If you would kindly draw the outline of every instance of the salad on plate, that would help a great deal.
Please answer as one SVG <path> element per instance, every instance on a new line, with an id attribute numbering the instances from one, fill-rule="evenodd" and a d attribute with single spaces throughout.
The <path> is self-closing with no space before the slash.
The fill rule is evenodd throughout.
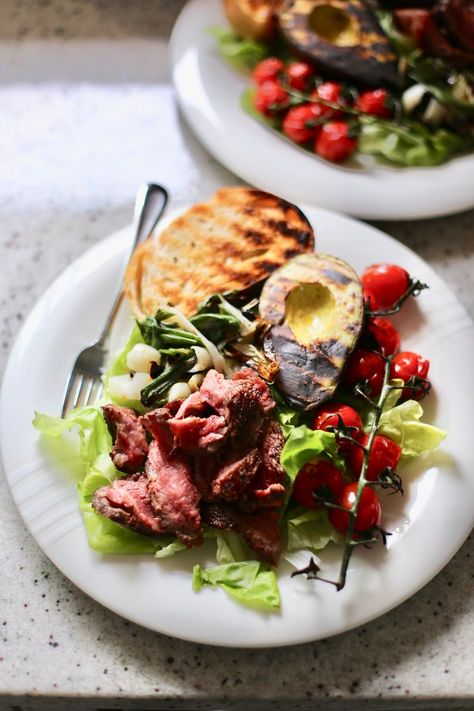
<path id="1" fill-rule="evenodd" d="M 231 27 L 210 27 L 216 38 L 221 55 L 249 77 L 249 85 L 240 100 L 244 110 L 294 144 L 326 160 L 355 167 L 364 165 L 369 155 L 391 166 L 434 166 L 445 162 L 453 156 L 471 152 L 474 146 L 474 16 L 470 0 L 365 0 L 224 0 L 223 5 Z"/>
<path id="2" fill-rule="evenodd" d="M 216 565 L 196 564 L 189 572 L 196 592 L 204 586 L 220 587 L 239 603 L 266 612 L 278 612 L 280 601 L 277 572 L 282 559 L 293 565 L 293 575 L 304 574 L 341 589 L 347 584 L 350 557 L 359 546 L 383 545 L 391 531 L 384 529 L 384 512 L 392 496 L 403 496 L 403 464 L 438 446 L 446 434 L 423 420 L 422 399 L 430 393 L 429 362 L 422 354 L 402 350 L 399 333 L 389 317 L 426 287 L 398 265 L 370 264 L 360 277 L 342 259 L 315 251 L 313 228 L 298 207 L 267 193 L 247 188 L 219 189 L 210 201 L 192 207 L 136 250 L 126 273 L 125 290 L 137 317 L 128 339 L 103 376 L 107 394 L 97 406 L 77 409 L 64 419 L 37 413 L 33 425 L 46 436 L 61 437 L 64 451 L 74 448 L 79 437 L 82 473 L 78 486 L 79 502 L 90 547 L 101 554 L 145 554 L 160 559 L 213 545 Z M 340 571 L 334 579 L 326 574 L 317 554 L 329 545 L 340 554 Z"/>

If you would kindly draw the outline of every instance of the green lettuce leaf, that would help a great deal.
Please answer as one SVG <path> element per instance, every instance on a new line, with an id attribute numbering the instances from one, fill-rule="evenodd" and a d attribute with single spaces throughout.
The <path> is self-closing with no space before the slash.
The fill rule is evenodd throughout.
<path id="1" fill-rule="evenodd" d="M 75 438 L 63 437 L 61 441 L 61 453 L 67 456 L 72 465 L 73 460 L 81 464 L 81 479 L 78 484 L 79 507 L 82 513 L 89 544 L 94 551 L 107 554 L 154 553 L 165 547 L 169 547 L 175 541 L 170 537 L 162 539 L 153 539 L 127 529 L 97 513 L 91 506 L 91 496 L 97 489 L 108 484 L 121 475 L 114 466 L 109 455 L 112 445 L 111 437 L 100 409 L 93 407 L 84 407 L 73 410 L 67 418 L 53 417 L 36 412 L 33 424 L 38 431 L 45 435 L 59 438 L 69 430 L 76 430 L 79 437 L 80 447 L 78 453 Z"/>
<path id="2" fill-rule="evenodd" d="M 385 435 L 401 446 L 403 451 L 402 461 L 406 462 L 425 452 L 436 448 L 446 438 L 446 432 L 434 426 L 420 421 L 423 414 L 423 409 L 419 402 L 412 400 L 408 400 L 383 413 L 381 417 L 378 430 L 379 434 Z"/>
<path id="3" fill-rule="evenodd" d="M 317 552 L 325 548 L 328 543 L 332 541 L 336 543 L 342 542 L 343 538 L 339 532 L 330 524 L 327 511 L 323 509 L 315 510 L 305 510 L 299 508 L 289 513 L 286 520 L 287 536 L 287 550 L 292 551 L 306 549 Z"/>
<path id="4" fill-rule="evenodd" d="M 209 32 L 216 38 L 220 55 L 238 69 L 242 71 L 250 71 L 262 60 L 270 54 L 269 49 L 267 45 L 248 39 L 243 38 L 226 28 L 216 26 L 209 28 Z"/>
<path id="5" fill-rule="evenodd" d="M 251 555 L 251 551 L 245 543 L 240 535 L 234 532 L 229 532 L 213 530 L 212 532 L 215 536 L 217 543 L 216 559 L 218 563 L 223 565 L 235 562 L 241 562 L 249 559 Z"/>
<path id="6" fill-rule="evenodd" d="M 472 148 L 472 139 L 457 134 L 442 128 L 433 131 L 415 121 L 398 124 L 392 121 L 386 121 L 364 117 L 360 117 L 361 131 L 358 141 L 358 149 L 361 153 L 378 155 L 395 163 L 406 166 L 434 166 L 446 161 L 452 156 Z"/>
<path id="7" fill-rule="evenodd" d="M 328 432 L 321 430 L 312 430 L 305 425 L 301 425 L 291 430 L 282 451 L 280 461 L 292 483 L 301 469 L 306 463 L 321 455 L 326 455 L 333 460 L 336 465 L 344 470 L 344 465 L 338 453 L 338 447 L 334 433 Z"/>
<path id="8" fill-rule="evenodd" d="M 276 611 L 280 606 L 280 596 L 275 571 L 266 565 L 255 561 L 243 561 L 230 563 L 205 569 L 198 565 L 193 567 L 193 587 L 195 591 L 201 590 L 204 585 L 219 586 L 232 597 L 242 604 L 266 612 Z"/>
<path id="9" fill-rule="evenodd" d="M 80 445 L 80 458 L 82 462 L 84 476 L 92 473 L 101 475 L 107 483 L 117 477 L 118 473 L 109 456 L 112 445 L 111 437 L 101 411 L 95 407 L 84 407 L 73 410 L 67 418 L 53 417 L 36 412 L 32 425 L 41 433 L 49 436 L 58 437 L 67 431 L 75 429 L 79 437 Z M 69 439 L 64 439 L 64 448 L 69 456 L 73 455 L 76 451 L 74 442 Z"/>

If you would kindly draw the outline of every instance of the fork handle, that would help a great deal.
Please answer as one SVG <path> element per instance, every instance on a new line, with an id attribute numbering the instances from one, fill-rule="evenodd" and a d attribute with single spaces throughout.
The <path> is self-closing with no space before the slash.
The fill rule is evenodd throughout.
<path id="1" fill-rule="evenodd" d="M 168 191 L 162 186 L 157 184 L 149 183 L 141 186 L 138 191 L 135 203 L 134 216 L 135 232 L 135 236 L 128 255 L 127 264 L 133 252 L 138 245 L 150 236 L 163 213 L 168 201 Z M 110 328 L 114 320 L 123 296 L 123 290 L 121 284 L 119 289 L 109 315 L 107 319 L 100 337 L 100 342 L 104 343 L 108 337 Z"/>

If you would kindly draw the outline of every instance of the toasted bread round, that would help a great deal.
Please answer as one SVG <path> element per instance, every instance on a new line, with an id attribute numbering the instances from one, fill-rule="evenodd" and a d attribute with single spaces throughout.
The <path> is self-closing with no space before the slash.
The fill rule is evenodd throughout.
<path id="1" fill-rule="evenodd" d="M 154 314 L 158 307 L 168 303 L 177 307 L 187 315 L 193 314 L 202 300 L 215 293 L 244 289 L 263 279 L 293 256 L 314 249 L 314 235 L 310 223 L 297 207 L 273 195 L 251 188 L 238 187 L 219 189 L 208 202 L 197 204 L 187 210 L 159 233 L 153 236 L 135 250 L 125 274 L 125 291 L 138 317 Z"/>
<path id="2" fill-rule="evenodd" d="M 271 40 L 276 33 L 277 24 L 276 19 L 276 12 L 281 0 L 223 0 L 223 5 L 226 16 L 234 31 L 239 35 L 245 38 L 261 42 L 267 41 Z"/>

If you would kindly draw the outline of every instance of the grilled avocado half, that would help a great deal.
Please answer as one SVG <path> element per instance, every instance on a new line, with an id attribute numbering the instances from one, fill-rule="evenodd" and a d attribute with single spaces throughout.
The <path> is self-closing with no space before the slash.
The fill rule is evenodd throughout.
<path id="1" fill-rule="evenodd" d="M 388 40 L 368 6 L 361 0 L 287 0 L 278 12 L 279 27 L 286 41 L 298 53 L 311 61 L 324 73 L 349 79 L 358 84 L 378 87 L 382 85 L 396 86 L 398 82 L 397 58 Z"/>
<path id="2" fill-rule="evenodd" d="M 265 283 L 260 300 L 260 315 L 272 324 L 263 343 L 266 356 L 280 364 L 276 385 L 289 404 L 301 411 L 311 411 L 332 396 L 341 376 L 344 366 L 358 339 L 363 324 L 364 308 L 362 287 L 358 276 L 348 264 L 338 258 L 328 255 L 312 253 L 298 255 L 274 272 Z"/>

